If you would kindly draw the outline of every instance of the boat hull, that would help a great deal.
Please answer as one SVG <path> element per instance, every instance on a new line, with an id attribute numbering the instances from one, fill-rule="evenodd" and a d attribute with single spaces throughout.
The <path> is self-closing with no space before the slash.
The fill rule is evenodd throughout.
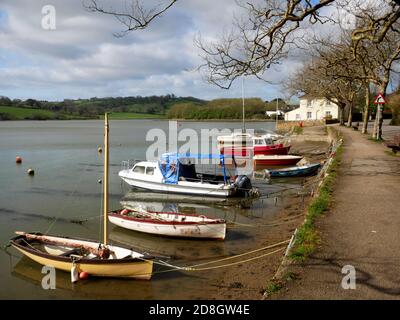
<path id="1" fill-rule="evenodd" d="M 284 169 L 271 170 L 267 170 L 268 173 L 270 177 L 294 177 L 309 176 L 317 173 L 321 165 L 319 164 L 312 164 L 314 165 L 309 165 L 305 166 L 295 167 Z"/>
<path id="2" fill-rule="evenodd" d="M 129 258 L 131 259 L 110 259 L 106 260 L 94 259 L 83 259 L 75 261 L 75 266 L 77 267 L 79 272 L 86 271 L 90 276 L 109 277 L 115 277 L 130 278 L 144 280 L 150 280 L 152 275 L 153 265 L 153 260 L 135 259 Z M 28 247 L 23 246 L 16 241 L 16 238 L 11 241 L 11 245 L 27 257 L 40 264 L 46 266 L 52 266 L 59 270 L 70 272 L 73 266 L 72 258 L 53 255 Z"/>
<path id="3" fill-rule="evenodd" d="M 109 213 L 108 217 L 110 222 L 120 227 L 135 231 L 172 237 L 195 238 L 203 238 L 224 240 L 226 233 L 226 222 L 202 223 L 180 223 L 177 221 L 148 221 L 121 215 L 122 214 Z"/>
<path id="4" fill-rule="evenodd" d="M 184 181 L 180 181 L 176 184 L 170 184 L 162 183 L 154 181 L 149 181 L 131 178 L 129 175 L 129 170 L 124 170 L 119 173 L 119 176 L 129 185 L 133 187 L 149 190 L 154 192 L 171 193 L 188 194 L 202 196 L 229 197 L 235 195 L 235 187 L 228 185 L 211 185 L 207 183 L 197 183 Z"/>
<path id="5" fill-rule="evenodd" d="M 255 156 L 253 159 L 255 168 L 256 167 L 258 167 L 262 166 L 266 167 L 271 166 L 288 166 L 297 164 L 302 158 L 303 157 L 298 156 Z"/>
<path id="6" fill-rule="evenodd" d="M 257 146 L 252 147 L 232 148 L 222 148 L 221 151 L 222 154 L 227 155 L 241 156 L 244 157 L 252 155 L 286 155 L 288 154 L 291 147 L 292 146 L 284 146 L 280 144 L 279 145 Z"/>

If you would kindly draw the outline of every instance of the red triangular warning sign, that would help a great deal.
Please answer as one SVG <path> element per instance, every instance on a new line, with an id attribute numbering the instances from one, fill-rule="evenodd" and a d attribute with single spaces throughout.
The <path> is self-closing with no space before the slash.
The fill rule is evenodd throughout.
<path id="1" fill-rule="evenodd" d="M 375 97 L 374 104 L 385 104 L 386 102 L 384 96 L 380 93 Z"/>

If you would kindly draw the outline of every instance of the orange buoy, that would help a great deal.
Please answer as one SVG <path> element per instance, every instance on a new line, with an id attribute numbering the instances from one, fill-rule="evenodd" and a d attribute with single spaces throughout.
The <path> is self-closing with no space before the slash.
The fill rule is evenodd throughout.
<path id="1" fill-rule="evenodd" d="M 32 176 L 36 173 L 35 172 L 32 168 L 29 168 L 27 171 L 28 174 Z"/>
<path id="2" fill-rule="evenodd" d="M 17 164 L 21 164 L 22 162 L 22 158 L 19 156 L 16 157 L 16 162 Z"/>
<path id="3" fill-rule="evenodd" d="M 79 279 L 84 280 L 88 279 L 89 275 L 87 272 L 83 271 L 79 273 Z"/>

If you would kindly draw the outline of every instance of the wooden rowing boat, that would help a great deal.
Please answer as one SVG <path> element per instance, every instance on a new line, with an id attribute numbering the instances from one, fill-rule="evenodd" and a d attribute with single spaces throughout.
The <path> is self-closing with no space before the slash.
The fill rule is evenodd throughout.
<path id="1" fill-rule="evenodd" d="M 254 166 L 256 167 L 265 166 L 263 167 L 274 166 L 287 166 L 294 165 L 299 162 L 302 158 L 301 156 L 287 155 L 255 155 L 253 158 Z"/>
<path id="2" fill-rule="evenodd" d="M 28 233 L 18 232 L 18 236 L 12 239 L 10 243 L 13 247 L 29 258 L 38 263 L 43 265 L 52 266 L 59 270 L 70 271 L 75 267 L 79 273 L 84 272 L 92 276 L 113 277 L 123 277 L 147 280 L 151 278 L 152 272 L 152 257 L 147 256 L 129 249 L 110 245 L 104 246 L 98 242 L 87 240 L 75 239 L 64 237 L 50 236 L 34 233 Z"/>
<path id="3" fill-rule="evenodd" d="M 322 164 L 316 163 L 318 164 L 311 164 L 300 166 L 296 166 L 287 168 L 273 169 L 267 169 L 265 170 L 267 174 L 271 177 L 295 177 L 308 176 L 316 174 L 321 165 Z"/>
<path id="4" fill-rule="evenodd" d="M 204 238 L 224 240 L 226 231 L 226 221 L 222 219 L 213 219 L 202 215 L 177 213 L 173 212 L 157 212 L 141 211 L 126 209 L 120 209 L 122 210 L 113 211 L 108 214 L 109 220 L 112 223 L 118 226 L 131 230 L 153 234 L 175 237 L 196 238 Z"/>

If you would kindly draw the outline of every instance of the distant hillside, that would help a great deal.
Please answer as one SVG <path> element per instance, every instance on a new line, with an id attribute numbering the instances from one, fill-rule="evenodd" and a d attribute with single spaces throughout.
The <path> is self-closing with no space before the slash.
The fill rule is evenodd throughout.
<path id="1" fill-rule="evenodd" d="M 191 97 L 180 97 L 170 94 L 171 95 L 142 97 L 141 96 L 131 97 L 116 97 L 81 99 L 76 100 L 66 99 L 61 102 L 41 101 L 33 99 L 28 99 L 24 101 L 18 99 L 12 100 L 6 97 L 0 97 L 0 107 L 4 107 L 0 111 L 0 120 L 11 120 L 34 119 L 38 120 L 55 119 L 69 119 L 73 118 L 80 119 L 97 119 L 106 112 L 120 113 L 116 118 L 124 119 L 151 118 L 165 118 L 170 106 L 177 103 L 206 103 L 203 100 Z M 42 111 L 40 112 L 34 112 L 31 110 Z"/>
<path id="2" fill-rule="evenodd" d="M 199 103 L 178 103 L 173 105 L 167 114 L 169 119 L 197 119 L 201 120 L 212 119 L 242 119 L 242 114 L 243 104 L 242 99 L 216 99 L 207 102 Z M 245 100 L 245 119 L 266 119 L 265 112 L 268 108 L 268 104 L 259 98 L 249 98 Z M 276 101 L 275 106 L 273 110 L 276 110 Z"/>

